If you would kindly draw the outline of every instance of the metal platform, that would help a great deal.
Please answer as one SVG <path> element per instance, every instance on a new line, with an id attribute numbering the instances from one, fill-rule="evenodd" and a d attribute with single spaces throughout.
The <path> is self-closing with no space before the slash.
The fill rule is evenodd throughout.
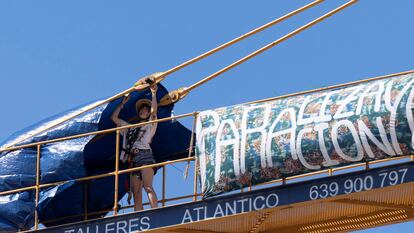
<path id="1" fill-rule="evenodd" d="M 414 162 L 401 164 L 333 176 L 241 193 L 167 207 L 77 223 L 39 230 L 39 232 L 56 232 L 75 233 L 122 232 L 144 231 L 153 232 L 197 232 L 201 233 L 228 232 L 333 232 L 354 230 L 407 221 L 414 219 Z"/>

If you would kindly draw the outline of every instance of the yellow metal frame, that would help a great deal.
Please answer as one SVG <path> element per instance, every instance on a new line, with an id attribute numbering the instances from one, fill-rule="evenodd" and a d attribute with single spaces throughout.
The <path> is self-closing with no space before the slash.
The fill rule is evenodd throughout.
<path id="1" fill-rule="evenodd" d="M 252 30 L 238 37 L 204 53 L 185 62 L 162 73 L 165 76 L 171 74 L 189 65 L 194 63 L 215 53 L 234 44 L 238 43 L 238 42 L 266 29 L 272 26 L 282 22 L 287 19 L 304 11 L 323 2 L 325 0 L 316 0 L 312 2 L 287 14 L 259 27 Z"/>
<path id="2" fill-rule="evenodd" d="M 187 93 L 205 83 L 235 67 L 256 56 L 277 45 L 283 42 L 296 35 L 309 28 L 330 17 L 357 2 L 359 0 L 351 0 L 346 3 L 325 14 L 306 24 L 296 29 L 274 41 L 259 49 L 240 59 L 229 65 L 210 75 L 193 84 L 184 90 Z"/>
<path id="3" fill-rule="evenodd" d="M 358 0 L 350 0 L 344 4 L 334 9 L 310 22 L 296 29 L 263 47 L 260 48 L 225 67 L 205 77 L 197 82 L 193 84 L 188 87 L 183 87 L 176 90 L 172 91 L 167 95 L 162 98 L 160 104 L 163 106 L 178 102 L 178 101 L 186 96 L 193 90 L 222 74 L 245 62 L 258 55 L 281 43 L 315 25 L 332 16 L 337 13 L 354 4 L 358 2 Z M 249 32 L 253 34 L 267 27 L 266 25 Z M 321 2 L 316 1 L 302 8 L 305 9 Z M 233 40 L 236 41 L 243 38 L 243 36 Z M 223 45 L 229 44 L 229 45 L 233 42 L 231 41 Z M 249 36 L 249 33 L 245 34 Z M 296 14 L 300 12 L 294 13 Z M 283 18 L 287 16 L 281 17 Z M 268 24 L 272 24 L 272 22 Z M 216 48 L 220 48 L 220 46 Z M 206 54 L 208 55 L 208 51 Z M 199 56 L 202 57 L 203 55 Z"/>
<path id="4" fill-rule="evenodd" d="M 231 229 L 231 232 L 263 232 L 267 233 L 276 232 L 299 232 L 318 233 L 341 232 L 365 229 L 378 226 L 403 222 L 413 220 L 412 214 L 413 210 L 412 205 L 406 205 L 399 203 L 402 200 L 398 199 L 395 204 L 376 202 L 364 201 L 368 196 L 372 197 L 373 193 L 379 194 L 374 199 L 379 197 L 381 192 L 373 190 L 357 193 L 350 194 L 354 200 L 347 200 L 340 196 L 323 199 L 314 200 L 307 203 L 297 203 L 287 206 L 281 206 L 270 209 L 265 209 L 249 212 L 240 213 L 224 216 L 217 219 L 204 219 L 199 221 L 169 226 L 148 230 L 148 232 L 195 232 L 199 233 L 230 232 L 225 229 Z M 312 209 L 316 209 L 328 203 L 336 203 L 346 205 L 367 206 L 384 208 L 370 213 L 366 210 L 367 214 L 361 215 L 349 215 L 349 211 L 341 217 L 339 216 L 332 219 L 322 220 L 313 217 L 321 213 L 316 211 L 311 215 L 302 214 L 301 210 Z M 301 223 L 291 223 L 291 226 L 285 222 L 288 218 L 298 218 Z M 326 211 L 327 214 L 338 214 L 336 207 L 332 207 Z M 290 214 L 286 212 L 301 207 L 299 217 L 298 213 Z M 394 186 L 384 188 L 387 192 L 398 189 L 400 187 Z M 361 208 L 354 208 L 352 212 L 361 212 Z M 407 186 L 413 187 L 413 184 L 403 184 L 407 190 Z M 278 214 L 284 218 L 273 218 Z M 408 212 L 409 216 L 402 216 Z M 363 201 L 357 201 L 361 198 Z"/>
<path id="5" fill-rule="evenodd" d="M 88 136 L 111 133 L 116 132 L 116 155 L 114 171 L 102 174 L 74 179 L 70 181 L 85 181 L 85 190 L 87 190 L 87 181 L 112 176 L 115 176 L 114 197 L 114 204 L 112 209 L 103 210 L 98 212 L 93 212 L 89 213 L 87 209 L 87 196 L 85 193 L 85 209 L 83 214 L 65 217 L 64 219 L 84 216 L 84 220 L 89 220 L 89 216 L 113 211 L 114 215 L 117 215 L 119 210 L 134 207 L 131 205 L 118 208 L 118 181 L 119 175 L 133 172 L 141 170 L 145 168 L 159 167 L 163 167 L 162 184 L 162 197 L 159 201 L 163 207 L 167 206 L 167 202 L 189 199 L 192 198 L 192 200 L 186 202 L 196 202 L 202 194 L 198 192 L 197 183 L 198 168 L 196 158 L 192 157 L 196 119 L 199 112 L 191 112 L 193 113 L 184 114 L 131 125 L 76 135 L 50 140 L 22 145 L 4 149 L 0 149 L 0 153 L 10 151 L 26 148 L 33 147 L 37 148 L 36 161 L 36 185 L 17 189 L 0 192 L 0 196 L 31 190 L 35 190 L 35 214 L 34 212 L 35 221 L 34 230 L 39 229 L 39 223 L 37 209 L 39 198 L 39 193 L 42 188 L 50 187 L 66 183 L 70 180 L 42 184 L 40 180 L 40 172 L 41 150 L 42 145 Z M 120 139 L 120 131 L 126 129 L 130 128 L 158 122 L 163 122 L 186 117 L 192 117 L 194 118 L 189 148 L 189 157 L 145 166 L 119 170 L 119 163 L 120 149 L 119 145 Z M 189 162 L 194 161 L 193 193 L 188 195 L 167 198 L 166 190 L 166 179 L 167 165 L 184 162 L 191 163 Z M 325 174 L 331 177 L 335 171 L 347 170 L 358 167 L 369 169 L 370 165 L 399 160 L 408 159 L 414 162 L 414 155 L 410 155 L 366 162 L 340 167 L 317 171 L 276 180 L 257 185 L 255 187 L 277 183 L 284 185 L 287 181 L 308 177 L 320 174 Z M 318 89 L 310 91 L 297 93 L 290 96 L 345 86 L 399 75 L 413 73 L 414 71 L 407 71 L 400 73 L 363 80 L 351 83 Z M 274 98 L 256 101 L 255 103 L 273 100 L 281 97 Z M 248 191 L 252 191 L 252 186 L 249 186 Z M 62 219 L 62 218 L 49 221 L 50 222 Z M 241 188 L 240 192 L 246 191 Z M 149 203 L 144 203 L 144 205 L 149 205 Z"/>
<path id="6" fill-rule="evenodd" d="M 232 40 L 214 48 L 204 53 L 170 69 L 164 72 L 158 72 L 152 75 L 157 83 L 161 82 L 167 76 L 202 59 L 203 59 L 236 43 L 268 28 L 272 26 L 282 22 L 310 8 L 319 4 L 325 0 L 316 0 L 302 7 L 288 13 L 283 16 L 276 19 L 270 22 L 252 30 Z M 147 84 L 142 85 L 141 81 L 147 77 L 142 78 L 134 86 L 127 89 L 113 96 L 89 106 L 87 106 L 84 110 L 77 113 L 69 116 L 45 128 L 34 133 L 34 135 L 30 135 L 19 140 L 7 146 L 7 148 L 11 148 L 20 143 L 35 135 L 39 134 L 48 130 L 51 128 L 82 114 L 85 112 L 112 101 L 132 92 L 135 90 L 142 90 L 150 87 Z M 183 98 L 186 94 L 181 94 Z M 357 0 L 350 0 L 355 1 Z"/>

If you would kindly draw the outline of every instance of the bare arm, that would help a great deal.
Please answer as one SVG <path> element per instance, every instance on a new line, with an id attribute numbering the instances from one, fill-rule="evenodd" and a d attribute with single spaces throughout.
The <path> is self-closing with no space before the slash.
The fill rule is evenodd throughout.
<path id="1" fill-rule="evenodd" d="M 128 102 L 129 98 L 129 96 L 125 97 L 124 97 L 120 104 L 117 107 L 114 111 L 111 116 L 111 120 L 115 123 L 117 127 L 124 126 L 125 126 L 126 122 L 123 120 L 119 118 L 119 114 L 125 103 Z"/>
<path id="2" fill-rule="evenodd" d="M 157 88 L 158 90 L 157 84 L 155 84 L 151 86 L 152 99 L 151 106 L 151 114 L 150 119 L 153 120 L 157 120 L 157 114 L 158 106 L 156 92 L 157 94 Z M 154 135 L 157 127 L 157 123 L 153 123 L 153 133 Z"/>

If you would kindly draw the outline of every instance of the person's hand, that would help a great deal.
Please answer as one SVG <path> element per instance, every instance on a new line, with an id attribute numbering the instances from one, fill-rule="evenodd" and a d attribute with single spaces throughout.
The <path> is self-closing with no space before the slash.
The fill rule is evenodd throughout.
<path id="1" fill-rule="evenodd" d="M 122 104 L 126 104 L 129 100 L 130 99 L 130 95 L 128 94 L 129 95 L 125 95 L 121 102 Z"/>
<path id="2" fill-rule="evenodd" d="M 154 84 L 150 86 L 151 91 L 152 93 L 156 93 L 158 89 L 157 85 L 155 82 Z"/>

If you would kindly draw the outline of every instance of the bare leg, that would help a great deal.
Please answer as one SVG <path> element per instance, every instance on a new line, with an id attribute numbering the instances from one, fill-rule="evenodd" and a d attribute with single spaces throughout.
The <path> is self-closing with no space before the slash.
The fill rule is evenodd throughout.
<path id="1" fill-rule="evenodd" d="M 129 189 L 127 193 L 128 194 L 127 199 L 127 201 L 129 205 L 131 204 L 131 200 L 133 195 L 132 190 L 132 174 L 129 174 Z"/>
<path id="2" fill-rule="evenodd" d="M 142 197 L 142 182 L 136 175 L 132 175 L 131 178 L 131 186 L 133 194 L 134 200 L 134 211 L 138 211 L 143 210 Z"/>
<path id="3" fill-rule="evenodd" d="M 157 208 L 158 206 L 158 202 L 156 194 L 152 185 L 154 175 L 154 171 L 153 168 L 145 168 L 141 171 L 143 182 L 143 186 L 145 190 L 147 193 L 149 201 L 152 208 Z"/>

